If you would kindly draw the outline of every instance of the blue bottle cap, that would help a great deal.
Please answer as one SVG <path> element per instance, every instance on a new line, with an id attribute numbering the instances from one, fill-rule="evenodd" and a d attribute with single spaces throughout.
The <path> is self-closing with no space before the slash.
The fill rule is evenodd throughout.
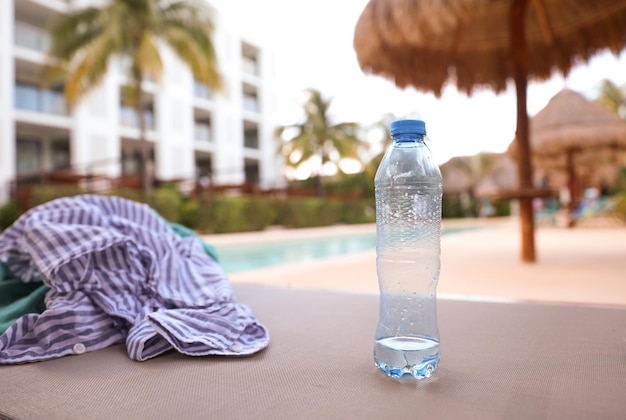
<path id="1" fill-rule="evenodd" d="M 402 134 L 411 134 L 426 135 L 426 130 L 424 121 L 418 120 L 396 120 L 391 123 L 390 128 L 390 132 L 391 136 Z"/>

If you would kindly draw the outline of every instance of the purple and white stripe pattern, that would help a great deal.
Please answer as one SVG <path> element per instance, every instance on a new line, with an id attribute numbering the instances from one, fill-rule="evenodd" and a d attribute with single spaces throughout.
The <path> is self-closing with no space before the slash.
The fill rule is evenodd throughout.
<path id="1" fill-rule="evenodd" d="M 235 302 L 230 282 L 222 269 L 204 250 L 196 238 L 181 238 L 148 206 L 118 197 L 82 195 L 77 197 L 57 199 L 30 210 L 0 235 L 0 258 L 14 274 L 24 281 L 42 281 L 51 288 L 46 297 L 46 310 L 41 314 L 29 314 L 22 317 L 0 336 L 0 364 L 22 363 L 45 360 L 104 348 L 125 341 L 130 359 L 144 361 L 172 349 L 188 355 L 250 355 L 269 345 L 269 335 L 247 306 Z"/>

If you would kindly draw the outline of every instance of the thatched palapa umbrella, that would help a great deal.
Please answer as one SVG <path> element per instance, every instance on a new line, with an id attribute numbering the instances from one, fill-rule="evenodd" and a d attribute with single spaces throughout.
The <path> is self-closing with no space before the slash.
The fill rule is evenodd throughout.
<path id="1" fill-rule="evenodd" d="M 597 166 L 605 163 L 607 155 L 617 163 L 617 153 L 626 149 L 626 122 L 596 102 L 592 102 L 579 93 L 568 89 L 563 89 L 549 100 L 551 101 L 531 119 L 530 130 L 530 141 L 533 161 L 539 166 L 562 169 L 567 172 L 568 182 L 572 195 L 569 210 L 573 211 L 580 203 L 581 192 L 577 166 L 583 165 L 590 169 L 598 170 Z M 518 155 L 515 139 L 509 147 L 508 153 L 516 159 Z"/>
<path id="2" fill-rule="evenodd" d="M 504 91 L 511 78 L 515 83 L 517 98 L 517 129 L 520 212 L 522 231 L 522 260 L 532 262 L 536 261 L 532 199 L 536 193 L 533 189 L 526 100 L 528 80 L 547 80 L 555 71 L 566 75 L 575 64 L 586 62 L 597 52 L 609 48 L 616 54 L 626 46 L 626 0 L 370 0 L 357 23 L 354 45 L 360 65 L 364 72 L 382 75 L 392 80 L 400 87 L 413 86 L 419 90 L 432 91 L 439 96 L 445 83 L 454 83 L 460 91 L 470 94 L 477 88 L 490 88 L 498 93 Z"/>

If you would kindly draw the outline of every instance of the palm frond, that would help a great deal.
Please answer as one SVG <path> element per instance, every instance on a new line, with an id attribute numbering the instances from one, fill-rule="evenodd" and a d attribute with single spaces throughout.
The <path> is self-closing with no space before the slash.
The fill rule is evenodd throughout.
<path id="1" fill-rule="evenodd" d="M 99 24 L 98 17 L 99 10 L 95 8 L 87 8 L 66 16 L 61 15 L 51 21 L 48 28 L 49 33 L 52 41 L 48 52 L 46 61 L 41 71 L 41 77 L 44 83 L 55 83 L 62 80 L 65 76 L 69 62 L 83 49 L 100 36 L 103 32 L 103 27 Z"/>
<path id="2" fill-rule="evenodd" d="M 48 53 L 49 57 L 59 60 L 70 61 L 76 53 L 88 45 L 104 31 L 104 27 L 101 23 L 101 10 L 94 7 L 84 8 L 67 15 L 60 15 L 51 21 L 48 30 L 52 41 Z"/>
<path id="3" fill-rule="evenodd" d="M 142 79 L 147 75 L 152 76 L 155 80 L 160 81 L 163 70 L 163 63 L 154 39 L 149 33 L 143 33 L 142 35 L 141 41 L 137 49 L 133 58 L 133 66 L 137 68 Z"/>
<path id="4" fill-rule="evenodd" d="M 218 89 L 221 84 L 221 77 L 217 69 L 217 56 L 211 38 L 213 31 L 213 22 L 212 13 L 205 3 L 180 1 L 168 5 L 162 11 L 162 27 L 160 34 L 174 50 L 183 61 L 189 64 L 193 73 L 196 78 L 212 89 Z"/>
<path id="5" fill-rule="evenodd" d="M 205 39 L 199 33 L 199 31 L 192 31 L 190 28 L 182 26 L 173 26 L 163 33 L 163 39 L 169 44 L 180 59 L 189 65 L 194 76 L 210 88 L 214 90 L 218 89 L 221 85 L 221 77 L 216 66 L 217 59 L 212 44 Z"/>
<path id="6" fill-rule="evenodd" d="M 109 38 L 100 38 L 95 40 L 87 47 L 82 50 L 82 54 L 80 60 L 75 61 L 69 68 L 64 93 L 66 102 L 70 108 L 73 108 L 80 99 L 90 90 L 95 86 L 98 85 L 107 72 L 108 62 L 112 54 L 113 46 Z"/>

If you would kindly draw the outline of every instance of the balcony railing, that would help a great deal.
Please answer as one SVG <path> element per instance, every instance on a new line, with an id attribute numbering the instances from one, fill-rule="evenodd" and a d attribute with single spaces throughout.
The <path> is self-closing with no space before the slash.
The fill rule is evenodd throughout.
<path id="1" fill-rule="evenodd" d="M 44 30 L 35 26 L 22 22 L 16 20 L 14 33 L 15 39 L 15 44 L 18 46 L 34 50 L 46 53 L 49 49 L 50 45 L 50 38 L 47 32 Z"/>
<path id="2" fill-rule="evenodd" d="M 120 123 L 124 126 L 130 127 L 139 128 L 139 121 L 137 117 L 137 114 L 133 108 L 126 106 L 122 106 L 120 109 Z M 144 112 L 145 124 L 146 129 L 150 130 L 154 130 L 155 126 L 154 121 L 154 115 L 152 111 L 148 110 Z"/>
<path id="3" fill-rule="evenodd" d="M 244 56 L 243 58 L 242 56 L 242 68 L 244 73 L 256 76 L 260 75 L 259 74 L 259 67 L 256 59 Z"/>
<path id="4" fill-rule="evenodd" d="M 58 115 L 67 115 L 67 110 L 62 92 L 51 90 L 42 89 L 36 86 L 27 84 L 17 83 L 15 87 L 15 107 L 19 109 Z"/>
<path id="5" fill-rule="evenodd" d="M 193 91 L 194 97 L 205 99 L 210 99 L 212 98 L 211 91 L 206 85 L 196 80 L 195 79 L 193 87 Z"/>
<path id="6" fill-rule="evenodd" d="M 259 110 L 259 106 L 257 97 L 249 95 L 244 95 L 243 100 L 243 109 L 246 111 L 254 112 L 258 112 Z"/>
<path id="7" fill-rule="evenodd" d="M 200 122 L 194 122 L 194 139 L 198 141 L 207 142 L 212 142 L 211 135 L 211 128 L 209 124 Z"/>
<path id="8" fill-rule="evenodd" d="M 258 136 L 254 135 L 245 135 L 244 138 L 244 147 L 250 149 L 259 149 L 259 140 Z"/>

